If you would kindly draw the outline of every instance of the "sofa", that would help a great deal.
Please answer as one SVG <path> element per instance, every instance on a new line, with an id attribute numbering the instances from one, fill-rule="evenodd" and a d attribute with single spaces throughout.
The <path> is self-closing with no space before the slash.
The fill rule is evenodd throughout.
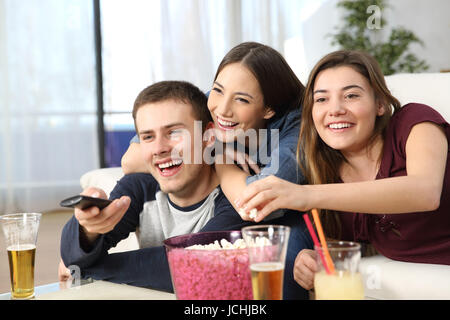
<path id="1" fill-rule="evenodd" d="M 364 279 L 366 299 L 419 299 L 423 300 L 432 299 L 450 299 L 450 266 L 401 262 L 392 260 L 379 255 L 361 259 L 360 270 Z M 393 95 L 398 98 L 403 105 L 413 101 L 430 105 L 442 114 L 444 118 L 450 121 L 450 73 L 423 73 L 421 74 L 399 74 L 385 77 L 387 84 Z M 121 168 L 107 168 L 93 170 L 84 174 L 79 181 L 83 189 L 89 186 L 99 187 L 109 194 L 118 180 L 123 176 Z M 118 252 L 138 248 L 136 236 L 132 233 L 129 238 L 122 241 L 109 252 Z"/>

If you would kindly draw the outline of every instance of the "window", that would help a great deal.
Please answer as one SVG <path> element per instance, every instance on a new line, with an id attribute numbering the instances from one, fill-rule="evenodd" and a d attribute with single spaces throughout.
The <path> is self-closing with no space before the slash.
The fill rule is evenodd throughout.
<path id="1" fill-rule="evenodd" d="M 68 1 L 30 0 L 26 1 L 0 0 L 0 167 L 0 213 L 58 209 L 60 199 L 80 192 L 79 178 L 83 173 L 98 167 L 98 159 L 95 75 L 95 57 L 94 53 L 92 1 Z"/>

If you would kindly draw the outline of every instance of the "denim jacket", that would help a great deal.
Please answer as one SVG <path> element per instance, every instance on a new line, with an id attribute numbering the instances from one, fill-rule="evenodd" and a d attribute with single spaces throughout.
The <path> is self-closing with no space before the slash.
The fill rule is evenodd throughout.
<path id="1" fill-rule="evenodd" d="M 269 161 L 266 160 L 266 165 L 262 164 L 262 169 L 260 173 L 247 177 L 247 184 L 266 177 L 272 175 L 294 183 L 301 184 L 305 182 L 305 178 L 302 174 L 297 162 L 296 155 L 300 126 L 301 110 L 297 109 L 288 113 L 281 118 L 277 118 L 270 122 L 267 127 L 267 138 L 263 140 L 259 147 L 258 154 L 259 163 L 261 163 L 260 155 L 267 156 Z"/>

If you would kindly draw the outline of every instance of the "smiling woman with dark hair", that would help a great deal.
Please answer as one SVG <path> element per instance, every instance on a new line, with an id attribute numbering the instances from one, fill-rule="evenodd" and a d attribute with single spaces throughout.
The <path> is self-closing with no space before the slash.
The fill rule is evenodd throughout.
<path id="1" fill-rule="evenodd" d="M 231 143 L 236 141 L 247 142 L 245 146 L 250 155 L 257 155 L 252 158 L 240 157 L 237 150 L 232 156 L 236 155 L 232 160 L 237 160 L 240 166 L 224 161 L 215 165 L 222 189 L 231 203 L 239 196 L 248 184 L 271 175 L 296 183 L 301 183 L 305 181 L 298 167 L 295 156 L 296 152 L 304 87 L 280 53 L 271 47 L 256 42 L 244 42 L 231 49 L 223 59 L 218 68 L 208 100 L 208 106 L 215 124 L 215 136 L 220 142 Z M 247 140 L 240 139 L 240 135 L 247 135 L 253 128 L 260 138 L 261 129 L 267 129 L 267 137 L 259 140 L 255 151 Z M 266 162 L 255 165 L 261 157 L 261 150 L 267 151 L 267 156 Z M 272 140 L 273 129 L 278 136 L 278 141 Z M 252 219 L 241 211 L 242 218 L 246 220 Z M 279 215 L 274 213 L 271 218 Z"/>

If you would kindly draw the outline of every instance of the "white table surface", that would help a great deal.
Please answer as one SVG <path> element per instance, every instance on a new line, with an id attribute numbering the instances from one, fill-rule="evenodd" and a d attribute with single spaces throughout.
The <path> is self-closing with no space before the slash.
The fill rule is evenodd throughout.
<path id="1" fill-rule="evenodd" d="M 165 292 L 156 290 L 131 286 L 123 284 L 119 284 L 103 281 L 94 281 L 94 282 L 65 289 L 60 289 L 59 283 L 54 283 L 35 287 L 35 299 L 38 300 L 175 300 L 176 298 L 175 294 Z M 0 300 L 7 300 L 11 299 L 10 293 L 0 294 Z"/>

